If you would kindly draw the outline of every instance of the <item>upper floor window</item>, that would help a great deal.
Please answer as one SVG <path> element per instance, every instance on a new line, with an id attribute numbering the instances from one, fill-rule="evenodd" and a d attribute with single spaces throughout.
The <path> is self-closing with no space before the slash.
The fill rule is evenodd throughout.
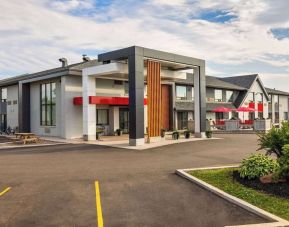
<path id="1" fill-rule="evenodd" d="M 53 82 L 50 83 L 40 84 L 40 122 L 42 126 L 55 126 L 56 124 L 56 84 Z"/>
<path id="2" fill-rule="evenodd" d="M 226 102 L 233 102 L 233 91 L 226 91 Z"/>
<path id="3" fill-rule="evenodd" d="M 269 95 L 269 99 L 268 102 L 271 103 L 272 101 L 272 95 Z"/>
<path id="4" fill-rule="evenodd" d="M 279 96 L 277 95 L 272 96 L 274 97 L 274 102 L 275 104 L 279 104 Z"/>
<path id="5" fill-rule="evenodd" d="M 215 89 L 214 92 L 214 96 L 215 102 L 222 102 L 223 100 L 222 94 L 222 90 L 219 90 Z"/>
<path id="6" fill-rule="evenodd" d="M 6 102 L 7 98 L 7 88 L 2 88 L 1 91 L 1 98 L 2 100 L 0 101 L 5 102 Z"/>
<path id="7" fill-rule="evenodd" d="M 186 100 L 187 98 L 187 88 L 186 86 L 178 85 L 176 87 L 176 99 L 179 100 Z"/>
<path id="8" fill-rule="evenodd" d="M 257 103 L 263 103 L 263 94 L 261 93 L 256 93 L 255 95 L 255 99 Z"/>
<path id="9" fill-rule="evenodd" d="M 129 83 L 130 82 L 126 81 L 124 83 L 124 91 L 125 95 L 129 95 Z"/>
<path id="10" fill-rule="evenodd" d="M 254 94 L 255 93 L 251 92 L 249 93 L 247 98 L 249 102 L 254 102 Z"/>

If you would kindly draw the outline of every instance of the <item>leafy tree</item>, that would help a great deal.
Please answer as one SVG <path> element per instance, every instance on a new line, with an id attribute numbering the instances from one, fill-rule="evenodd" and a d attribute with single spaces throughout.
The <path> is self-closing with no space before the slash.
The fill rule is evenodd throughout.
<path id="1" fill-rule="evenodd" d="M 258 150 L 264 149 L 267 151 L 267 155 L 276 154 L 277 158 L 281 157 L 283 155 L 282 150 L 284 146 L 284 145 L 289 144 L 289 122 L 282 122 L 281 127 L 279 128 L 274 127 L 266 133 L 262 134 L 258 134 L 259 138 L 258 140 L 259 142 L 259 148 Z"/>
<path id="2" fill-rule="evenodd" d="M 276 160 L 278 161 L 280 167 L 278 172 L 279 178 L 284 179 L 285 179 L 289 180 L 289 144 L 288 144 L 284 146 L 282 152 L 282 156 Z"/>

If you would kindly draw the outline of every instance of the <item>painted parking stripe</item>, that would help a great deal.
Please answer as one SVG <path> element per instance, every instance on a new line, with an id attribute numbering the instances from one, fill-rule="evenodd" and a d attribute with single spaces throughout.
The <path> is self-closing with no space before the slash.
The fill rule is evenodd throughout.
<path id="1" fill-rule="evenodd" d="M 97 226 L 99 227 L 103 227 L 103 221 L 102 210 L 100 196 L 99 182 L 97 181 L 95 181 L 95 185 L 96 199 L 96 208 L 97 222 Z"/>
<path id="2" fill-rule="evenodd" d="M 12 188 L 10 187 L 8 187 L 5 189 L 1 192 L 0 191 L 0 196 L 2 196 L 6 193 Z"/>

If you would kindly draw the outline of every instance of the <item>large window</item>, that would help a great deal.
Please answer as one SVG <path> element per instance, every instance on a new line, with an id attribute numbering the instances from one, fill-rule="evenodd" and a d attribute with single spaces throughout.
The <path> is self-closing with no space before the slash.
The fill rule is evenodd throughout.
<path id="1" fill-rule="evenodd" d="M 249 93 L 247 98 L 249 102 L 254 102 L 254 94 L 255 93 L 251 92 Z"/>
<path id="2" fill-rule="evenodd" d="M 177 112 L 177 118 L 178 130 L 180 130 L 187 129 L 188 127 L 188 112 Z"/>
<path id="3" fill-rule="evenodd" d="M 46 83 L 40 85 L 40 98 L 41 96 L 40 103 L 41 112 L 40 117 L 40 122 L 42 126 L 55 126 L 56 124 L 56 84 L 54 83 Z"/>
<path id="4" fill-rule="evenodd" d="M 226 102 L 233 102 L 233 91 L 226 91 Z"/>
<path id="5" fill-rule="evenodd" d="M 177 85 L 176 88 L 176 99 L 179 100 L 186 100 L 187 98 L 187 87 L 185 86 Z"/>
<path id="6" fill-rule="evenodd" d="M 261 93 L 256 93 L 255 96 L 256 102 L 259 103 L 263 103 L 263 94 Z"/>
<path id="7" fill-rule="evenodd" d="M 6 102 L 7 98 L 7 88 L 2 88 L 1 91 L 1 96 L 2 100 L 0 101 L 5 102 Z"/>
<path id="8" fill-rule="evenodd" d="M 107 109 L 97 109 L 96 112 L 96 124 L 99 125 L 108 125 L 109 123 L 109 110 Z"/>
<path id="9" fill-rule="evenodd" d="M 222 90 L 215 89 L 214 92 L 214 96 L 215 102 L 222 102 L 223 100 L 222 94 Z"/>

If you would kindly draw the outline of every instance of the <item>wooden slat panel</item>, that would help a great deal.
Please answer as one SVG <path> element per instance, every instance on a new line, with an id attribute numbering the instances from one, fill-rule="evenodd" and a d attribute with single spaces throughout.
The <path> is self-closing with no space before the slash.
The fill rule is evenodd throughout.
<path id="1" fill-rule="evenodd" d="M 170 85 L 166 85 L 162 84 L 161 87 L 161 108 L 162 124 L 161 128 L 168 130 L 170 129 Z"/>
<path id="2" fill-rule="evenodd" d="M 148 60 L 147 63 L 147 82 L 148 114 L 148 133 L 149 137 L 153 137 L 160 136 L 161 130 L 161 88 L 160 67 L 161 67 L 160 63 Z"/>

